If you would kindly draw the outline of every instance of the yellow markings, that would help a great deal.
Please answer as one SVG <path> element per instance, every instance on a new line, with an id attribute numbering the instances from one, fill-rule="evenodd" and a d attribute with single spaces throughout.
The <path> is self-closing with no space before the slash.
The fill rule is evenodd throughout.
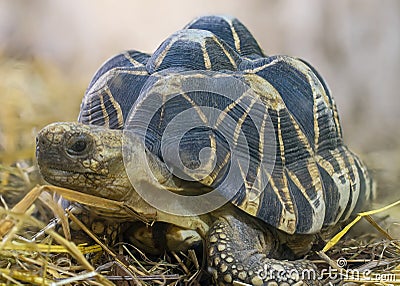
<path id="1" fill-rule="evenodd" d="M 334 157 L 338 163 L 339 165 L 339 169 L 341 172 L 341 174 L 345 173 L 349 173 L 347 171 L 347 168 L 344 157 L 343 158 L 343 153 L 339 152 L 335 150 L 330 151 L 333 152 L 334 152 Z"/>
<path id="2" fill-rule="evenodd" d="M 323 157 L 321 155 L 317 155 L 315 158 L 318 164 L 324 169 L 325 169 L 333 180 L 338 189 L 339 199 L 340 212 L 336 214 L 336 217 L 334 223 L 338 221 L 342 215 L 348 202 L 350 195 L 350 182 L 345 174 L 342 173 L 348 169 L 343 165 L 343 160 L 337 150 L 329 150 L 330 155 L 336 160 L 339 166 L 339 173 L 335 172 L 334 168 L 331 162 L 327 160 Z M 341 178 L 343 175 L 346 179 L 344 183 L 341 182 Z"/>
<path id="3" fill-rule="evenodd" d="M 285 166 L 285 149 L 282 134 L 281 122 L 281 118 L 279 112 L 279 110 L 277 114 L 278 134 L 278 138 L 280 153 L 281 158 L 282 162 L 282 166 Z"/>
<path id="4" fill-rule="evenodd" d="M 247 180 L 246 178 L 247 176 L 244 170 L 243 170 L 241 165 L 239 161 L 238 163 L 239 167 L 241 176 L 244 182 L 246 191 L 249 189 L 250 189 L 250 185 L 249 185 Z"/>
<path id="5" fill-rule="evenodd" d="M 310 144 L 307 139 L 303 132 L 301 130 L 297 122 L 289 112 L 290 111 L 288 111 L 290 119 L 296 132 L 297 136 L 297 137 L 301 142 L 305 148 L 308 152 L 311 157 L 314 157 L 314 152 L 310 145 Z"/>
<path id="6" fill-rule="evenodd" d="M 255 74 L 250 73 L 244 75 L 246 82 L 250 86 L 252 91 L 256 94 L 261 102 L 267 107 L 277 111 L 286 107 L 278 91 L 265 79 Z"/>
<path id="7" fill-rule="evenodd" d="M 207 70 L 211 70 L 212 66 L 211 61 L 205 46 L 205 42 L 204 41 L 201 43 L 201 47 L 203 55 L 203 56 L 205 67 Z"/>
<path id="8" fill-rule="evenodd" d="M 202 182 L 207 185 L 211 185 L 213 183 L 218 172 L 213 173 L 212 175 L 212 169 L 213 164 L 212 164 L 216 159 L 216 140 L 214 135 L 209 136 L 210 142 L 210 148 L 212 151 L 212 158 L 210 158 L 207 170 L 209 173 L 209 175 L 200 180 Z M 196 111 L 203 123 L 207 126 L 209 126 L 208 118 L 206 116 L 202 110 L 201 106 L 197 105 L 186 93 L 181 93 L 181 94 L 185 100 L 186 99 L 192 106 Z"/>
<path id="9" fill-rule="evenodd" d="M 263 180 L 262 180 L 264 171 L 267 175 L 267 176 L 264 177 L 270 178 L 270 173 L 269 175 L 266 169 L 260 168 L 261 164 L 257 166 L 257 176 L 249 193 L 248 199 L 250 200 L 248 201 L 259 201 L 260 196 L 261 194 L 264 190 L 266 186 L 266 184 L 263 184 Z"/>
<path id="10" fill-rule="evenodd" d="M 225 48 L 216 36 L 212 35 L 214 36 L 212 37 L 214 41 L 218 44 L 226 56 L 227 57 L 234 68 L 237 69 L 237 65 L 235 61 L 232 57 L 232 56 Z"/>
<path id="11" fill-rule="evenodd" d="M 320 83 L 321 87 L 321 93 L 324 100 L 326 106 L 330 108 L 329 109 L 331 112 L 331 116 L 333 117 L 334 123 L 337 128 L 336 128 L 340 139 L 342 137 L 341 133 L 339 120 L 338 115 L 335 104 L 333 99 L 332 97 L 330 101 L 327 92 L 323 87 L 322 83 Z M 319 132 L 318 134 L 318 140 L 319 138 Z M 332 101 L 332 104 L 329 102 Z"/>
<path id="12" fill-rule="evenodd" d="M 343 147 L 344 151 L 342 155 L 347 157 L 349 164 L 346 166 L 344 166 L 344 170 L 346 170 L 346 174 L 347 180 L 348 181 L 350 185 L 349 192 L 352 192 L 351 201 L 351 206 L 346 217 L 347 218 L 350 216 L 357 203 L 360 192 L 360 182 L 361 178 L 359 176 L 357 168 L 355 164 L 355 162 L 353 154 L 344 146 Z M 350 168 L 353 173 L 354 177 L 354 180 L 351 179 L 350 172 Z"/>
<path id="13" fill-rule="evenodd" d="M 317 149 L 319 138 L 319 127 L 317 121 L 317 114 L 316 109 L 317 105 L 316 96 L 319 92 L 321 94 L 326 107 L 331 111 L 331 115 L 334 121 L 334 124 L 338 133 L 339 138 L 342 138 L 342 134 L 341 131 L 339 118 L 337 110 L 336 105 L 333 98 L 329 98 L 326 90 L 325 90 L 323 85 L 316 76 L 307 65 L 302 62 L 292 58 L 288 57 L 287 56 L 286 61 L 287 62 L 300 71 L 307 77 L 313 92 L 314 100 L 314 111 L 315 145 Z"/>
<path id="14" fill-rule="evenodd" d="M 182 92 L 181 94 L 192 106 L 196 111 L 203 123 L 206 124 L 208 123 L 208 119 L 204 113 L 201 108 L 201 106 L 198 106 L 187 94 Z"/>
<path id="15" fill-rule="evenodd" d="M 104 101 L 104 97 L 101 93 L 100 95 L 99 93 L 100 105 L 102 111 L 104 122 L 104 126 L 109 127 L 109 116 L 106 109 Z M 112 93 L 108 90 L 110 89 L 106 89 L 106 92 L 111 94 Z"/>
<path id="16" fill-rule="evenodd" d="M 228 112 L 232 110 L 238 103 L 238 100 L 237 100 L 228 105 L 224 110 L 222 110 L 219 116 L 216 121 L 215 126 L 215 128 L 217 128 L 223 123 L 225 118 L 228 116 Z M 240 96 L 243 97 L 244 95 Z"/>
<path id="17" fill-rule="evenodd" d="M 86 94 L 90 94 L 97 91 L 102 88 L 107 87 L 107 82 L 111 79 L 120 74 L 126 74 L 139 75 L 137 76 L 144 75 L 149 75 L 147 71 L 144 68 L 135 70 L 131 68 L 129 70 L 125 67 L 118 67 L 111 69 L 101 76 Z"/>
<path id="18" fill-rule="evenodd" d="M 257 200 L 253 200 L 245 199 L 245 204 L 242 206 L 239 207 L 247 213 L 253 216 L 256 216 L 259 208 L 259 196 Z"/>
<path id="19" fill-rule="evenodd" d="M 256 101 L 256 99 L 252 98 L 250 104 L 244 112 L 244 113 L 239 119 L 235 128 L 233 140 L 234 144 L 237 145 L 237 141 L 239 137 L 242 126 L 245 120 L 249 114 L 252 107 Z"/>
<path id="20" fill-rule="evenodd" d="M 224 121 L 224 119 L 228 116 L 228 112 L 234 109 L 247 95 L 246 93 L 243 93 L 237 100 L 233 102 L 220 112 L 219 116 L 216 121 L 214 128 L 217 129 Z M 243 123 L 249 113 L 249 112 L 256 101 L 256 99 L 252 98 L 252 102 L 251 103 L 247 108 L 242 116 L 236 124 L 233 136 L 233 142 L 232 142 L 235 146 L 237 145 L 237 141 L 240 134 L 240 130 Z M 229 159 L 231 156 L 229 152 L 228 152 L 225 157 L 223 161 L 214 174 L 218 174 L 221 169 L 228 163 Z"/>
<path id="21" fill-rule="evenodd" d="M 266 166 L 264 166 L 264 155 L 265 157 L 264 148 L 264 141 L 265 131 L 267 119 L 269 115 L 266 109 L 263 116 L 263 120 L 260 127 L 258 131 L 259 135 L 259 142 L 258 151 L 259 149 L 260 162 L 257 166 L 256 172 L 257 176 L 255 181 L 248 195 L 248 201 L 257 207 L 256 212 L 258 208 L 261 194 L 264 190 L 268 181 L 264 183 L 264 178 L 271 178 L 266 169 Z M 256 216 L 256 213 L 253 214 L 249 210 L 248 212 L 252 214 Z M 264 176 L 263 172 L 265 172 L 267 176 L 265 177 Z"/>
<path id="22" fill-rule="evenodd" d="M 158 126 L 159 129 L 161 129 L 161 126 L 164 119 L 165 113 L 165 107 L 166 109 L 165 105 L 167 101 L 167 96 L 169 95 L 162 93 L 162 103 L 160 113 L 160 118 Z"/>
<path id="23" fill-rule="evenodd" d="M 327 93 L 328 91 L 329 90 L 325 90 L 322 84 L 322 82 L 321 84 L 317 78 L 315 80 L 318 82 L 320 87 L 321 93 L 324 99 L 326 106 L 328 106 L 330 111 L 332 112 L 332 116 L 335 123 L 336 128 L 338 133 L 339 138 L 342 138 L 342 134 L 341 131 L 339 118 L 337 108 L 334 100 L 333 97 L 329 98 Z M 310 72 L 315 76 L 314 73 L 313 74 L 311 70 Z"/>
<path id="24" fill-rule="evenodd" d="M 87 110 L 91 110 L 92 108 L 92 104 L 93 98 L 88 98 L 87 94 L 85 97 L 85 107 L 87 103 L 88 104 L 90 108 L 87 108 Z M 89 122 L 92 122 L 92 112 L 88 112 Z M 87 100 L 90 99 L 92 100 Z"/>
<path id="25" fill-rule="evenodd" d="M 234 133 L 233 136 L 233 141 L 235 145 L 237 145 L 237 141 L 239 137 L 241 128 L 245 120 L 250 113 L 250 111 L 253 105 L 257 102 L 257 98 L 252 98 L 254 97 L 249 96 L 251 100 L 250 104 L 245 109 L 243 114 L 239 119 L 235 127 Z M 243 93 L 237 100 L 233 102 L 224 109 L 220 114 L 216 122 L 215 127 L 216 128 L 223 122 L 229 111 L 233 110 L 242 100 L 243 99 L 248 96 L 247 93 Z"/>
<path id="26" fill-rule="evenodd" d="M 321 100 L 325 101 L 325 106 L 329 107 L 329 100 L 323 87 L 314 73 L 306 64 L 301 61 L 291 57 L 285 57 L 284 61 L 303 74 L 307 79 L 313 95 L 313 113 L 314 135 L 314 142 L 315 150 L 318 150 L 319 136 L 320 132 L 318 122 L 318 114 L 317 110 L 318 106 L 318 98 L 317 100 L 318 95 L 321 95 Z"/>
<path id="27" fill-rule="evenodd" d="M 271 186 L 275 192 L 281 202 L 283 208 L 283 212 L 280 221 L 280 228 L 291 233 L 295 231 L 297 219 L 294 208 L 288 185 L 287 179 L 284 173 L 282 173 L 281 181 L 282 186 L 280 191 L 277 186 L 276 188 L 274 180 L 270 179 Z M 277 124 L 278 122 L 278 141 L 282 163 L 283 170 L 285 170 L 285 152 L 283 139 L 282 134 L 281 122 L 281 118 L 278 111 Z"/>
<path id="28" fill-rule="evenodd" d="M 248 94 L 247 93 L 243 93 L 242 95 L 233 102 L 227 106 L 224 110 L 222 110 L 219 116 L 216 121 L 215 128 L 218 128 L 219 126 L 224 120 L 228 114 L 228 112 L 234 109 Z M 250 110 L 249 108 L 248 111 Z M 244 115 L 246 115 L 245 113 Z"/>
<path id="29" fill-rule="evenodd" d="M 165 57 L 169 51 L 169 50 L 174 43 L 175 43 L 176 39 L 172 38 L 175 40 L 170 40 L 170 41 L 167 45 L 154 62 L 155 62 L 155 64 L 154 68 L 156 69 L 160 68 L 159 67 L 162 63 Z"/>
<path id="30" fill-rule="evenodd" d="M 214 173 L 214 175 L 212 175 L 212 170 L 211 166 L 213 166 L 213 164 L 212 163 L 217 160 L 216 149 L 217 149 L 216 144 L 216 140 L 214 134 L 211 134 L 209 138 L 210 142 L 210 148 L 212 152 L 210 155 L 211 156 L 212 156 L 209 161 L 209 163 L 212 165 L 208 168 L 210 168 L 209 172 L 210 174 L 208 179 L 212 179 L 207 181 L 209 181 L 208 185 L 211 185 L 214 181 L 218 173 Z M 205 179 L 207 179 L 206 177 Z"/>
<path id="31" fill-rule="evenodd" d="M 163 84 L 164 82 L 161 77 L 158 77 L 159 82 L 155 84 L 155 92 L 156 92 L 161 95 L 162 99 L 162 103 L 161 107 L 159 124 L 158 128 L 161 128 L 162 122 L 164 120 L 165 112 L 165 104 L 166 104 L 168 100 L 167 100 L 171 95 L 172 94 L 177 94 L 181 91 L 180 80 L 179 83 L 171 84 Z M 152 94 L 152 92 L 151 92 L 146 95 L 146 98 Z M 168 83 L 169 77 L 166 82 Z"/>
<path id="32" fill-rule="evenodd" d="M 143 64 L 142 64 L 134 59 L 134 58 L 131 57 L 128 52 L 124 52 L 123 54 L 125 58 L 129 60 L 130 62 L 134 67 L 143 66 Z"/>
<path id="33" fill-rule="evenodd" d="M 282 230 L 290 234 L 292 234 L 295 232 L 297 219 L 292 201 L 290 195 L 287 182 L 287 178 L 282 173 L 281 179 L 283 183 L 283 187 L 280 191 L 275 183 L 275 180 L 271 177 L 269 182 L 271 186 L 278 198 L 282 206 L 282 213 L 280 216 L 280 221 L 277 227 Z"/>
<path id="34" fill-rule="evenodd" d="M 358 164 L 362 171 L 363 177 L 364 178 L 359 178 L 359 180 L 365 180 L 365 185 L 366 189 L 365 194 L 365 200 L 368 201 L 370 200 L 371 196 L 374 198 L 376 197 L 376 185 L 374 184 L 372 184 L 372 188 L 371 190 L 370 182 L 371 178 L 370 177 L 367 169 L 364 164 L 357 156 L 353 154 L 353 157 L 355 161 L 357 161 Z"/>
<path id="35" fill-rule="evenodd" d="M 268 110 L 266 109 L 264 113 L 262 122 L 260 127 L 259 128 L 258 133 L 259 131 L 259 144 L 258 148 L 260 156 L 260 161 L 263 162 L 264 156 L 264 143 L 265 145 L 264 139 L 266 127 L 266 123 L 268 118 L 269 118 Z"/>
<path id="36" fill-rule="evenodd" d="M 246 196 L 242 203 L 243 204 L 239 207 L 248 213 L 254 216 L 256 216 L 258 211 L 260 207 L 260 197 L 266 186 L 266 185 L 262 184 L 262 179 L 264 175 L 263 172 L 266 172 L 265 177 L 269 178 L 271 177 L 265 169 L 259 168 L 259 166 L 258 165 L 257 178 L 255 182 L 254 182 L 253 186 L 249 186 L 245 180 L 246 186 Z"/>
<path id="37" fill-rule="evenodd" d="M 332 103 L 333 117 L 336 125 L 339 138 L 342 138 L 342 133 L 341 131 L 339 117 L 336 105 L 332 97 Z"/>
<path id="38" fill-rule="evenodd" d="M 314 157 L 309 157 L 307 163 L 307 169 L 309 174 L 312 180 L 312 185 L 314 188 L 316 196 L 314 200 L 315 201 L 309 200 L 310 204 L 314 210 L 315 217 L 313 215 L 314 220 L 313 224 L 315 228 L 311 228 L 309 232 L 319 231 L 322 227 L 324 220 L 326 209 L 324 194 L 323 189 L 323 183 L 321 179 L 317 164 Z M 319 204 L 317 203 L 319 200 Z"/>
<path id="39" fill-rule="evenodd" d="M 321 155 L 317 155 L 315 158 L 317 163 L 332 177 L 333 176 L 335 172 L 332 164 L 322 156 Z"/>
<path id="40" fill-rule="evenodd" d="M 119 104 L 114 98 L 110 90 L 107 87 L 106 92 L 108 94 L 110 102 L 112 105 L 115 111 L 116 111 L 118 123 L 118 127 L 122 127 L 123 125 L 123 116 L 121 108 Z M 103 107 L 102 108 L 103 110 Z M 108 117 L 107 118 L 108 120 Z"/>
<path id="41" fill-rule="evenodd" d="M 147 71 L 145 70 L 129 70 L 118 68 L 114 70 L 117 72 L 128 74 L 141 75 L 149 75 Z"/>
<path id="42" fill-rule="evenodd" d="M 257 214 L 259 206 L 259 195 L 255 194 L 258 192 L 256 190 L 256 193 L 252 192 L 254 187 L 253 185 L 253 187 L 248 183 L 246 174 L 239 162 L 239 167 L 242 178 L 245 185 L 245 196 L 241 202 L 237 206 L 248 213 L 254 216 Z"/>
<path id="43" fill-rule="evenodd" d="M 117 115 L 118 127 L 123 127 L 123 116 L 121 108 L 118 102 L 114 98 L 109 89 L 108 81 L 117 75 L 122 74 L 144 75 L 148 75 L 147 70 L 127 70 L 124 68 L 119 67 L 110 70 L 101 76 L 86 94 L 84 98 L 83 105 L 85 110 L 87 111 L 88 121 L 92 122 L 93 118 L 99 116 L 93 110 L 97 110 L 99 105 L 101 110 L 104 121 L 105 126 L 109 126 L 109 121 L 110 117 L 105 106 L 109 104 L 107 100 L 102 93 L 106 93 L 109 97 L 109 101 L 115 110 Z M 101 102 L 97 105 L 97 98 Z"/>
<path id="44" fill-rule="evenodd" d="M 282 56 L 277 56 L 277 58 L 269 63 L 263 65 L 254 69 L 248 69 L 243 71 L 243 72 L 248 73 L 256 73 L 262 70 L 279 62 L 283 60 Z"/>
<path id="45" fill-rule="evenodd" d="M 318 103 L 317 94 L 314 89 L 316 88 L 313 86 L 312 85 L 313 97 L 313 112 L 314 130 L 314 143 L 315 149 L 317 152 L 318 148 L 320 133 L 320 128 L 318 122 Z"/>
<path id="46" fill-rule="evenodd" d="M 220 166 L 216 166 L 215 173 L 214 171 L 214 176 L 213 176 L 215 180 L 216 175 L 219 174 L 220 171 L 228 164 L 229 160 L 229 159 L 231 156 L 231 155 L 228 151 L 224 159 L 221 163 Z"/>
<path id="47" fill-rule="evenodd" d="M 309 173 L 312 180 L 312 187 L 313 185 L 317 193 L 321 193 L 321 196 L 323 196 L 323 189 L 322 182 L 320 176 L 319 170 L 314 158 L 313 157 L 309 157 L 308 159 L 307 166 L 308 173 Z"/>
<path id="48" fill-rule="evenodd" d="M 318 231 L 322 228 L 323 223 L 325 214 L 325 205 L 323 199 L 322 190 L 322 186 L 318 175 L 315 177 L 319 179 L 319 183 L 314 181 L 315 178 L 312 178 L 313 180 L 312 184 L 317 186 L 314 187 L 317 191 L 315 199 L 311 199 L 307 192 L 306 188 L 302 184 L 296 174 L 286 168 L 287 173 L 291 179 L 304 196 L 309 204 L 313 210 L 313 214 L 307 214 L 312 217 L 312 222 L 310 228 L 308 232 L 311 233 Z M 320 201 L 319 207 L 313 203 L 319 199 Z M 318 187 L 319 185 L 319 189 L 317 189 Z M 309 175 L 312 176 L 312 174 Z M 320 193 L 320 195 L 317 194 Z"/>
<path id="49" fill-rule="evenodd" d="M 241 50 L 241 44 L 240 39 L 234 27 L 233 26 L 231 21 L 227 21 L 229 24 L 234 41 L 235 47 L 236 49 L 240 54 Z"/>

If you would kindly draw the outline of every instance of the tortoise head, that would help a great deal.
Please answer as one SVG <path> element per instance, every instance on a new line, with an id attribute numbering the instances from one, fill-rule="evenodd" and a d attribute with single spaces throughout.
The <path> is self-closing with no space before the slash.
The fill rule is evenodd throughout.
<path id="1" fill-rule="evenodd" d="M 166 167 L 164 163 L 159 160 L 157 156 L 149 152 L 140 139 L 133 134 L 128 134 L 121 130 L 111 129 L 102 126 L 88 125 L 76 122 L 58 122 L 46 126 L 38 133 L 37 138 L 36 156 L 41 174 L 46 181 L 52 184 L 112 200 L 123 201 L 132 206 L 138 213 L 143 211 L 140 207 L 143 200 L 132 185 L 132 179 L 146 186 L 162 190 L 182 191 L 182 186 L 177 186 L 172 175 Z"/>
<path id="2" fill-rule="evenodd" d="M 120 130 L 113 130 L 103 127 L 90 125 L 86 125 L 79 123 L 54 123 L 47 126 L 40 131 L 37 137 L 37 141 L 36 154 L 40 171 L 45 180 L 52 184 L 80 191 L 89 194 L 120 201 L 132 194 L 132 188 L 124 169 L 122 152 L 123 132 Z"/>

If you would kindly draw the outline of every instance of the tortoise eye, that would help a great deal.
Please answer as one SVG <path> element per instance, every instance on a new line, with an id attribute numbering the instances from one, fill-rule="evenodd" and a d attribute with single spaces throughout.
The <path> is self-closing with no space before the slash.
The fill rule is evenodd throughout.
<path id="1" fill-rule="evenodd" d="M 90 139 L 86 137 L 88 136 L 83 135 L 80 135 L 70 138 L 67 144 L 67 150 L 66 150 L 68 154 L 74 156 L 78 156 L 86 154 L 89 147 Z"/>

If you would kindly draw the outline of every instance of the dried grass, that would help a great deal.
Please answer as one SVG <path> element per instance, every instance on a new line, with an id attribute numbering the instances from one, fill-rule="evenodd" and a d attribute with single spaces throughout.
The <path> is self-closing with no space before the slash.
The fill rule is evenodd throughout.
<path id="1" fill-rule="evenodd" d="M 104 243 L 86 226 L 68 210 L 64 212 L 56 209 L 61 207 L 54 202 L 50 203 L 51 199 L 55 197 L 49 193 L 57 192 L 61 194 L 73 195 L 73 191 L 49 186 L 36 186 L 28 194 L 11 209 L 0 208 L 0 239 L 0 281 L 15 283 L 29 283 L 33 285 L 74 285 L 82 283 L 86 285 L 124 285 L 129 282 L 133 285 L 176 285 L 177 281 L 192 281 L 200 274 L 200 267 L 196 255 L 192 250 L 189 254 L 173 253 L 152 260 L 131 245 L 123 243 L 118 244 L 112 248 Z M 65 216 L 66 215 L 84 231 L 92 239 L 88 239 L 87 244 L 78 245 L 65 238 L 66 234 L 61 235 L 53 229 Z M 35 217 L 35 205 L 41 202 L 50 207 L 46 212 L 64 215 L 48 220 L 47 224 Z M 99 199 L 99 204 L 107 203 L 111 206 L 110 201 Z M 120 205 L 117 201 L 113 207 L 120 209 Z M 75 192 L 79 196 L 79 192 Z"/>
<path id="2" fill-rule="evenodd" d="M 202 255 L 192 250 L 187 253 L 170 253 L 155 257 L 148 257 L 133 246 L 122 241 L 112 245 L 106 244 L 68 210 L 64 211 L 58 203 L 60 194 L 67 198 L 83 203 L 90 203 L 120 210 L 124 206 L 118 203 L 98 198 L 94 199 L 70 190 L 43 185 L 34 162 L 34 144 L 35 130 L 52 121 L 72 120 L 76 117 L 83 88 L 75 85 L 61 77 L 59 72 L 50 66 L 36 61 L 24 62 L 0 58 L 0 76 L 3 80 L 0 84 L 0 95 L 2 106 L 0 117 L 0 220 L 0 285 L 200 285 L 208 285 Z M 386 230 L 385 220 L 377 221 L 376 213 L 368 213 L 363 215 L 369 222 L 368 230 L 361 233 L 340 234 L 330 248 L 308 256 L 318 265 L 321 270 L 330 268 L 341 274 L 345 282 L 366 285 L 400 285 L 400 236 L 392 237 Z M 77 245 L 69 240 L 71 233 L 69 226 L 71 220 L 85 232 L 86 243 Z M 340 283 L 333 277 L 327 277 L 331 283 Z M 372 227 L 378 231 L 371 231 Z"/>

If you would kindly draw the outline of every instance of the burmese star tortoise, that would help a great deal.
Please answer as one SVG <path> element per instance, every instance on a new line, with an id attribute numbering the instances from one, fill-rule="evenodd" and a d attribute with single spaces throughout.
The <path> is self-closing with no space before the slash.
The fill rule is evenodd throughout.
<path id="1" fill-rule="evenodd" d="M 138 215 L 174 226 L 176 245 L 184 245 L 189 237 L 196 241 L 195 233 L 206 240 L 208 268 L 218 285 L 232 285 L 235 281 L 255 285 L 283 285 L 320 284 L 314 277 L 303 277 L 304 270 L 315 271 L 315 265 L 301 258 L 310 250 L 317 234 L 346 220 L 364 207 L 373 197 L 373 183 L 367 169 L 360 159 L 344 145 L 337 109 L 326 83 L 314 68 L 303 60 L 287 56 L 266 56 L 245 26 L 235 18 L 220 16 L 205 16 L 195 20 L 163 42 L 152 55 L 131 50 L 110 58 L 95 74 L 82 101 L 78 122 L 68 123 L 53 123 L 39 132 L 37 143 L 37 158 L 42 176 L 50 183 L 100 197 L 125 202 L 131 211 L 112 212 L 105 210 L 93 210 L 108 218 L 118 221 L 134 221 Z"/>

